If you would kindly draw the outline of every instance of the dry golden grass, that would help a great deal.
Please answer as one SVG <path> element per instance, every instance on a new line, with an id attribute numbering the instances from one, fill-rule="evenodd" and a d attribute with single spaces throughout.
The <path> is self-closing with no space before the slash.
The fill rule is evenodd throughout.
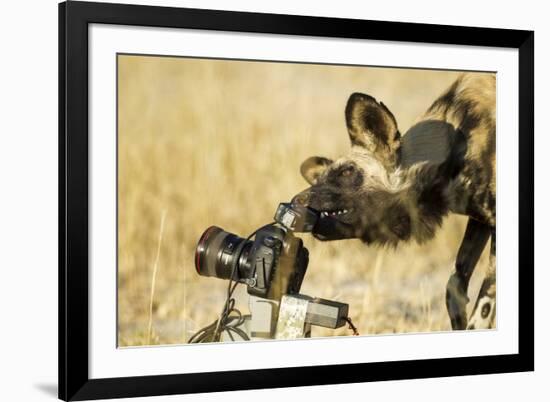
<path id="1" fill-rule="evenodd" d="M 213 224 L 243 236 L 271 220 L 276 206 L 307 186 L 299 173 L 300 162 L 313 154 L 333 157 L 347 152 L 349 145 L 342 111 L 350 92 L 363 91 L 380 99 L 394 112 L 403 133 L 458 74 L 454 72 L 248 62 L 129 56 L 119 56 L 119 251 L 118 272 L 119 346 L 184 343 L 194 331 L 215 319 L 224 301 L 227 282 L 198 276 L 195 271 L 193 257 L 196 242 L 205 228 Z M 426 245 L 403 245 L 394 250 L 368 248 L 356 240 L 320 243 L 308 235 L 303 236 L 310 253 L 310 263 L 302 290 L 306 294 L 350 303 L 350 313 L 361 334 L 450 330 L 444 302 L 445 285 L 465 226 L 465 218 L 453 216 L 447 219 L 437 237 Z M 351 333 L 345 328 L 334 331 L 315 328 L 312 336 L 345 335 Z M 472 281 L 470 299 L 474 300 L 484 269 L 478 269 Z M 246 291 L 240 288 L 237 293 L 238 305 L 246 311 Z M 161 237 L 159 230 L 163 213 L 165 218 Z M 486 251 L 481 261 L 483 267 L 487 259 Z"/>

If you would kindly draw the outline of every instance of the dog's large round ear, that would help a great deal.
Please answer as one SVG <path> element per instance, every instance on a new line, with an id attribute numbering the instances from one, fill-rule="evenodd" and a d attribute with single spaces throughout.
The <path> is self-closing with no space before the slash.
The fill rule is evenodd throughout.
<path id="1" fill-rule="evenodd" d="M 361 147 L 375 156 L 385 165 L 389 167 L 395 166 L 397 159 L 397 153 L 400 143 L 400 135 L 396 121 L 393 115 L 383 103 L 368 95 L 360 93 L 353 93 L 348 100 L 345 111 L 346 124 L 352 145 Z"/>
<path id="2" fill-rule="evenodd" d="M 333 162 L 333 161 L 327 158 L 323 157 L 316 156 L 312 156 L 307 159 L 301 164 L 300 171 L 302 175 L 311 186 L 317 184 L 319 178 L 322 174 Z"/>

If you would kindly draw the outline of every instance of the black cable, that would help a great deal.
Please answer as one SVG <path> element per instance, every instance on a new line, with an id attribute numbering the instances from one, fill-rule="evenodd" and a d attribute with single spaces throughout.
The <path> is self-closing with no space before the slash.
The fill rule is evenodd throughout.
<path id="1" fill-rule="evenodd" d="M 222 332 L 226 332 L 230 338 L 234 341 L 232 332 L 238 335 L 245 340 L 251 340 L 243 329 L 237 328 L 243 324 L 245 320 L 242 314 L 235 306 L 235 300 L 232 296 L 235 289 L 239 282 L 233 283 L 233 278 L 237 268 L 238 263 L 245 245 L 258 231 L 276 223 L 272 222 L 257 229 L 248 236 L 239 246 L 236 252 L 236 256 L 233 261 L 232 268 L 227 291 L 227 295 L 225 303 L 219 318 L 209 325 L 202 328 L 189 338 L 188 343 L 220 342 Z"/>
<path id="2" fill-rule="evenodd" d="M 350 317 L 349 316 L 343 319 L 349 324 L 349 326 L 348 328 L 352 330 L 354 336 L 359 336 L 359 333 L 356 327 L 353 323 Z"/>

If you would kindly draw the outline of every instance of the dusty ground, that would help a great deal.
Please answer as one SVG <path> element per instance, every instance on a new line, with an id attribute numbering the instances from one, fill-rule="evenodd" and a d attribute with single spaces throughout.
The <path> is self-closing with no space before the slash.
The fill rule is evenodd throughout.
<path id="1" fill-rule="evenodd" d="M 395 115 L 403 133 L 458 74 L 451 72 L 355 67 L 345 67 L 127 56 L 119 56 L 119 346 L 184 343 L 194 331 L 215 319 L 224 301 L 226 281 L 197 276 L 193 261 L 194 247 L 203 230 L 213 224 L 243 236 L 271 220 L 276 206 L 307 186 L 298 171 L 301 162 L 310 155 L 337 156 L 346 152 L 349 146 L 343 115 L 345 103 L 350 93 L 357 91 L 366 92 L 383 101 Z M 350 314 L 362 335 L 450 330 L 444 302 L 445 285 L 465 226 L 465 218 L 454 216 L 447 219 L 437 237 L 426 245 L 405 245 L 393 250 L 368 248 L 356 240 L 321 244 L 308 235 L 302 237 L 310 251 L 310 266 L 301 291 L 306 294 L 350 303 Z M 470 298 L 475 299 L 487 258 L 487 249 L 470 287 Z M 348 329 L 333 331 L 315 329 L 312 336 L 348 335 Z M 240 288 L 237 299 L 240 308 L 246 310 L 246 292 Z M 160 230 L 163 213 L 165 218 L 161 237 Z M 150 311 L 153 284 L 152 315 Z"/>

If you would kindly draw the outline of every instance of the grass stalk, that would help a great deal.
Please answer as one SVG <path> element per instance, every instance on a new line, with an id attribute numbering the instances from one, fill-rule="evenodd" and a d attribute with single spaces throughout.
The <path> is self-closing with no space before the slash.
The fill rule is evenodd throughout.
<path id="1" fill-rule="evenodd" d="M 167 211 L 163 210 L 161 218 L 156 257 L 154 262 L 152 275 L 151 282 L 150 301 L 149 306 L 149 315 L 147 337 L 147 344 L 151 344 L 152 335 L 153 331 L 153 310 L 155 290 L 157 274 L 158 274 L 160 254 L 161 247 L 164 228 L 164 224 Z"/>

